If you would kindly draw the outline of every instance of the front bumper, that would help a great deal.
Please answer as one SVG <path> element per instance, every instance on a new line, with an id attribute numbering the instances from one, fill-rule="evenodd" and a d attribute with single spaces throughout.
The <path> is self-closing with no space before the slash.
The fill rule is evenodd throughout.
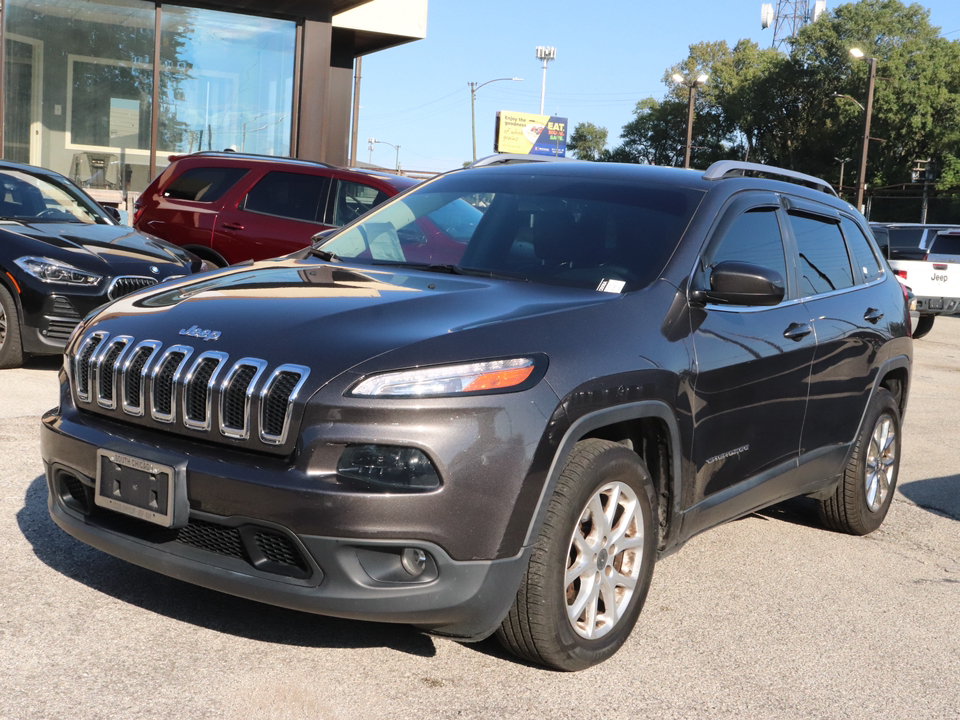
<path id="1" fill-rule="evenodd" d="M 375 509 L 365 513 L 367 533 L 354 533 L 332 520 L 339 515 L 331 506 L 350 516 L 350 503 L 400 503 L 411 509 L 419 501 L 429 508 L 442 492 L 411 496 L 348 495 L 321 490 L 285 459 L 255 456 L 198 443 L 178 445 L 175 449 L 162 442 L 171 438 L 78 413 L 64 396 L 65 415 L 53 410 L 42 419 L 41 441 L 49 492 L 48 508 L 54 521 L 71 536 L 121 559 L 191 583 L 265 603 L 335 617 L 411 624 L 429 632 L 475 641 L 492 633 L 510 608 L 533 549 L 523 548 L 513 556 L 493 559 L 458 559 L 445 549 L 441 530 L 433 538 L 421 530 L 398 531 L 396 523 L 373 524 Z M 189 467 L 189 524 L 173 530 L 104 509 L 93 501 L 98 447 L 135 456 L 161 458 L 165 465 Z M 426 558 L 424 573 L 413 578 L 403 567 L 402 552 L 407 548 L 422 551 Z M 442 518 L 434 517 L 435 528 L 445 524 Z"/>

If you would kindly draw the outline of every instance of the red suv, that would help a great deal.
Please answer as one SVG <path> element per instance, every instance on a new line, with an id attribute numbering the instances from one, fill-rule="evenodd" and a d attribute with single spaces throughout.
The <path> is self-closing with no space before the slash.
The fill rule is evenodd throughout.
<path id="1" fill-rule="evenodd" d="M 349 170 L 312 161 L 224 152 L 201 152 L 188 155 L 170 156 L 171 163 L 150 185 L 137 201 L 134 226 L 138 229 L 188 249 L 200 257 L 222 266 L 251 259 L 258 260 L 286 254 L 305 247 L 317 232 L 341 226 L 417 182 L 406 177 Z"/>

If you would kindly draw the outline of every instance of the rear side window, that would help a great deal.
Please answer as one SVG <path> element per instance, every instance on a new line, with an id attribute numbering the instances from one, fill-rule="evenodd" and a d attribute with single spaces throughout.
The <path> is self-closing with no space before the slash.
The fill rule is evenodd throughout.
<path id="1" fill-rule="evenodd" d="M 175 199 L 210 203 L 218 200 L 242 177 L 247 173 L 247 169 L 241 168 L 219 167 L 206 167 L 189 169 L 174 179 L 163 193 L 164 196 Z"/>
<path id="2" fill-rule="evenodd" d="M 882 274 L 881 265 L 874 254 L 866 237 L 858 225 L 851 219 L 842 216 L 841 223 L 844 234 L 852 252 L 855 263 L 862 275 L 864 282 L 868 283 L 880 278 Z"/>
<path id="3" fill-rule="evenodd" d="M 844 239 L 837 222 L 827 219 L 820 219 L 812 216 L 790 213 L 789 218 L 798 247 L 799 259 L 800 292 L 802 296 L 818 295 L 853 286 L 854 282 L 851 265 Z"/>
<path id="4" fill-rule="evenodd" d="M 305 221 L 319 223 L 323 221 L 323 209 L 326 205 L 330 184 L 330 178 L 299 173 L 279 172 L 270 172 L 264 176 L 248 194 L 243 207 L 248 211 Z"/>

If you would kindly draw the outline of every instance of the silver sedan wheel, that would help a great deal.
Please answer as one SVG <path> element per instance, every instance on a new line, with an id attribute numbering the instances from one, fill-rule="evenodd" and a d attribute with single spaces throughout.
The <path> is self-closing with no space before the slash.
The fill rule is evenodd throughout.
<path id="1" fill-rule="evenodd" d="M 865 463 L 865 495 L 868 509 L 872 512 L 876 512 L 880 510 L 888 496 L 894 477 L 894 468 L 896 460 L 896 427 L 892 419 L 886 413 L 879 418 L 872 434 Z"/>
<path id="2" fill-rule="evenodd" d="M 635 491 L 622 482 L 612 482 L 601 487 L 588 502 L 571 537 L 564 580 L 568 620 L 577 634 L 586 639 L 597 639 L 610 632 L 621 618 L 635 591 L 642 565 L 644 537 L 642 512 Z"/>
<path id="3" fill-rule="evenodd" d="M 0 347 L 2 347 L 5 341 L 7 332 L 7 317 L 2 305 L 0 305 Z"/>

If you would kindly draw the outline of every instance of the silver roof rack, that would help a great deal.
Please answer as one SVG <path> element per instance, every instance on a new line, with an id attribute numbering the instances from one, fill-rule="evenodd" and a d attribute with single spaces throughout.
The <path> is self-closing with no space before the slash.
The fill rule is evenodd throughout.
<path id="1" fill-rule="evenodd" d="M 837 193 L 831 185 L 825 181 L 816 177 L 793 171 L 762 164 L 728 160 L 714 162 L 704 173 L 702 177 L 706 180 L 717 180 L 729 177 L 744 176 L 748 173 L 755 173 L 782 178 L 788 178 L 811 186 L 838 197 Z"/>

